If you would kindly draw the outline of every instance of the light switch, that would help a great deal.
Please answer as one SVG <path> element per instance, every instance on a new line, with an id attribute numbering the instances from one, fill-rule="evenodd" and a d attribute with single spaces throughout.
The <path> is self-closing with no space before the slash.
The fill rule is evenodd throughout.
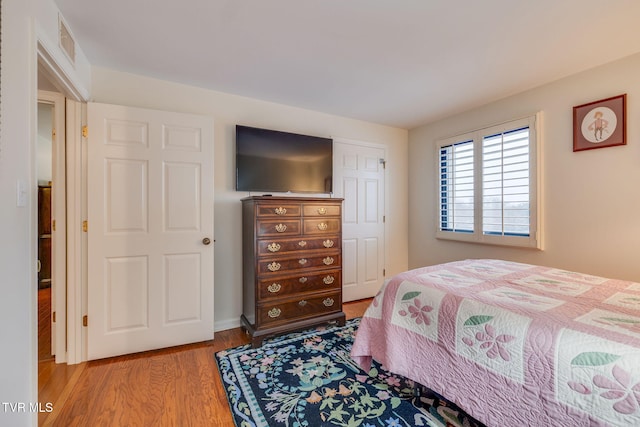
<path id="1" fill-rule="evenodd" d="M 17 191 L 16 197 L 16 201 L 17 207 L 26 207 L 27 203 L 27 186 L 25 181 L 23 180 L 18 180 L 16 189 Z"/>

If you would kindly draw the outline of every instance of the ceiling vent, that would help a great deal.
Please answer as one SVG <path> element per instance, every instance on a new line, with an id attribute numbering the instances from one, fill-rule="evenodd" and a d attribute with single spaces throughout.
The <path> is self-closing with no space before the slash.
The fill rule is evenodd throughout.
<path id="1" fill-rule="evenodd" d="M 76 44 L 65 22 L 63 21 L 62 16 L 59 16 L 59 45 L 64 53 L 65 53 L 73 65 L 75 65 L 75 54 Z"/>

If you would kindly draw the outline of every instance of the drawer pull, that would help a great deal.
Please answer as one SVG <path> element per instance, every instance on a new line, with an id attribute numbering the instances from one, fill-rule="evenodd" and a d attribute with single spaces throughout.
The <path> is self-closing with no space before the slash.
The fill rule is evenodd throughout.
<path id="1" fill-rule="evenodd" d="M 270 310 L 269 309 L 268 316 L 271 318 L 276 318 L 280 316 L 281 315 L 281 311 L 279 308 L 275 308 L 275 307 Z"/>
<path id="2" fill-rule="evenodd" d="M 304 241 L 301 241 L 297 244 L 302 248 L 304 248 L 307 244 L 307 242 L 303 240 Z"/>
<path id="3" fill-rule="evenodd" d="M 319 224 L 318 223 L 317 228 L 322 231 L 323 231 L 327 230 L 328 226 L 328 224 L 323 222 Z"/>
<path id="4" fill-rule="evenodd" d="M 286 208 L 282 207 L 278 207 L 274 210 L 277 215 L 285 215 L 287 211 Z"/>
<path id="5" fill-rule="evenodd" d="M 281 285 L 278 283 L 272 283 L 272 284 L 267 287 L 269 288 L 267 288 L 270 293 L 276 293 L 280 291 L 281 289 Z"/>
<path id="6" fill-rule="evenodd" d="M 325 298 L 327 299 L 323 300 L 323 304 L 327 307 L 329 307 L 333 306 L 335 301 L 331 298 Z"/>
<path id="7" fill-rule="evenodd" d="M 329 285 L 334 283 L 335 279 L 333 276 L 329 275 L 323 278 L 323 280 L 324 284 Z"/>
<path id="8" fill-rule="evenodd" d="M 334 241 L 330 240 L 326 240 L 323 242 L 323 246 L 326 248 L 332 248 L 334 245 Z"/>
<path id="9" fill-rule="evenodd" d="M 274 261 L 267 266 L 270 271 L 274 272 L 280 270 L 281 266 L 282 265 Z"/>
<path id="10" fill-rule="evenodd" d="M 327 209 L 325 207 L 321 207 L 317 209 L 317 213 L 320 215 L 326 215 L 327 213 Z"/>
<path id="11" fill-rule="evenodd" d="M 304 265 L 307 264 L 308 260 L 303 258 L 304 259 L 300 259 L 299 262 L 300 265 Z"/>
<path id="12" fill-rule="evenodd" d="M 282 233 L 286 231 L 287 230 L 287 226 L 284 224 L 281 223 L 275 226 L 275 230 L 279 233 Z"/>
<path id="13" fill-rule="evenodd" d="M 298 303 L 300 307 L 304 307 L 307 303 L 307 301 L 305 300 L 300 300 L 302 301 L 298 301 L 300 302 Z"/>
<path id="14" fill-rule="evenodd" d="M 334 258 L 330 257 L 327 257 L 323 259 L 323 263 L 326 265 L 330 265 L 334 263 Z"/>
<path id="15" fill-rule="evenodd" d="M 299 282 L 303 284 L 307 282 L 308 278 L 307 280 L 307 277 L 301 277 L 299 280 Z"/>
<path id="16" fill-rule="evenodd" d="M 277 252 L 281 249 L 281 245 L 277 243 L 274 242 L 274 243 L 269 244 L 268 247 L 267 247 L 270 252 Z"/>

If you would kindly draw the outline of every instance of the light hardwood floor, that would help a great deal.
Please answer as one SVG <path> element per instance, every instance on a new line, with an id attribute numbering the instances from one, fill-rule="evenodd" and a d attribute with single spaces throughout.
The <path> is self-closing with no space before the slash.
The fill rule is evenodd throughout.
<path id="1" fill-rule="evenodd" d="M 52 359 L 51 350 L 51 288 L 38 289 L 38 360 L 41 361 Z"/>
<path id="2" fill-rule="evenodd" d="M 249 339 L 239 327 L 231 330 L 216 332 L 214 340 L 201 343 L 89 362 L 71 366 L 57 365 L 51 362 L 41 362 L 39 368 L 39 400 L 43 405 L 50 401 L 53 405 L 53 412 L 39 415 L 39 425 L 66 426 L 222 426 L 226 427 L 234 425 L 216 363 L 214 354 L 218 351 L 248 343 Z M 344 304 L 344 310 L 348 318 L 361 317 L 372 299 L 368 299 Z"/>

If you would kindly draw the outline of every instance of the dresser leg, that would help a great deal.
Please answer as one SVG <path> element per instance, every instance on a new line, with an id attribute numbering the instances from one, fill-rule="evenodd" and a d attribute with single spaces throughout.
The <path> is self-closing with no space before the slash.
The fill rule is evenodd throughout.
<path id="1" fill-rule="evenodd" d="M 258 337 L 253 337 L 251 341 L 252 347 L 253 348 L 258 348 L 262 346 L 262 344 L 264 337 L 262 336 Z"/>

